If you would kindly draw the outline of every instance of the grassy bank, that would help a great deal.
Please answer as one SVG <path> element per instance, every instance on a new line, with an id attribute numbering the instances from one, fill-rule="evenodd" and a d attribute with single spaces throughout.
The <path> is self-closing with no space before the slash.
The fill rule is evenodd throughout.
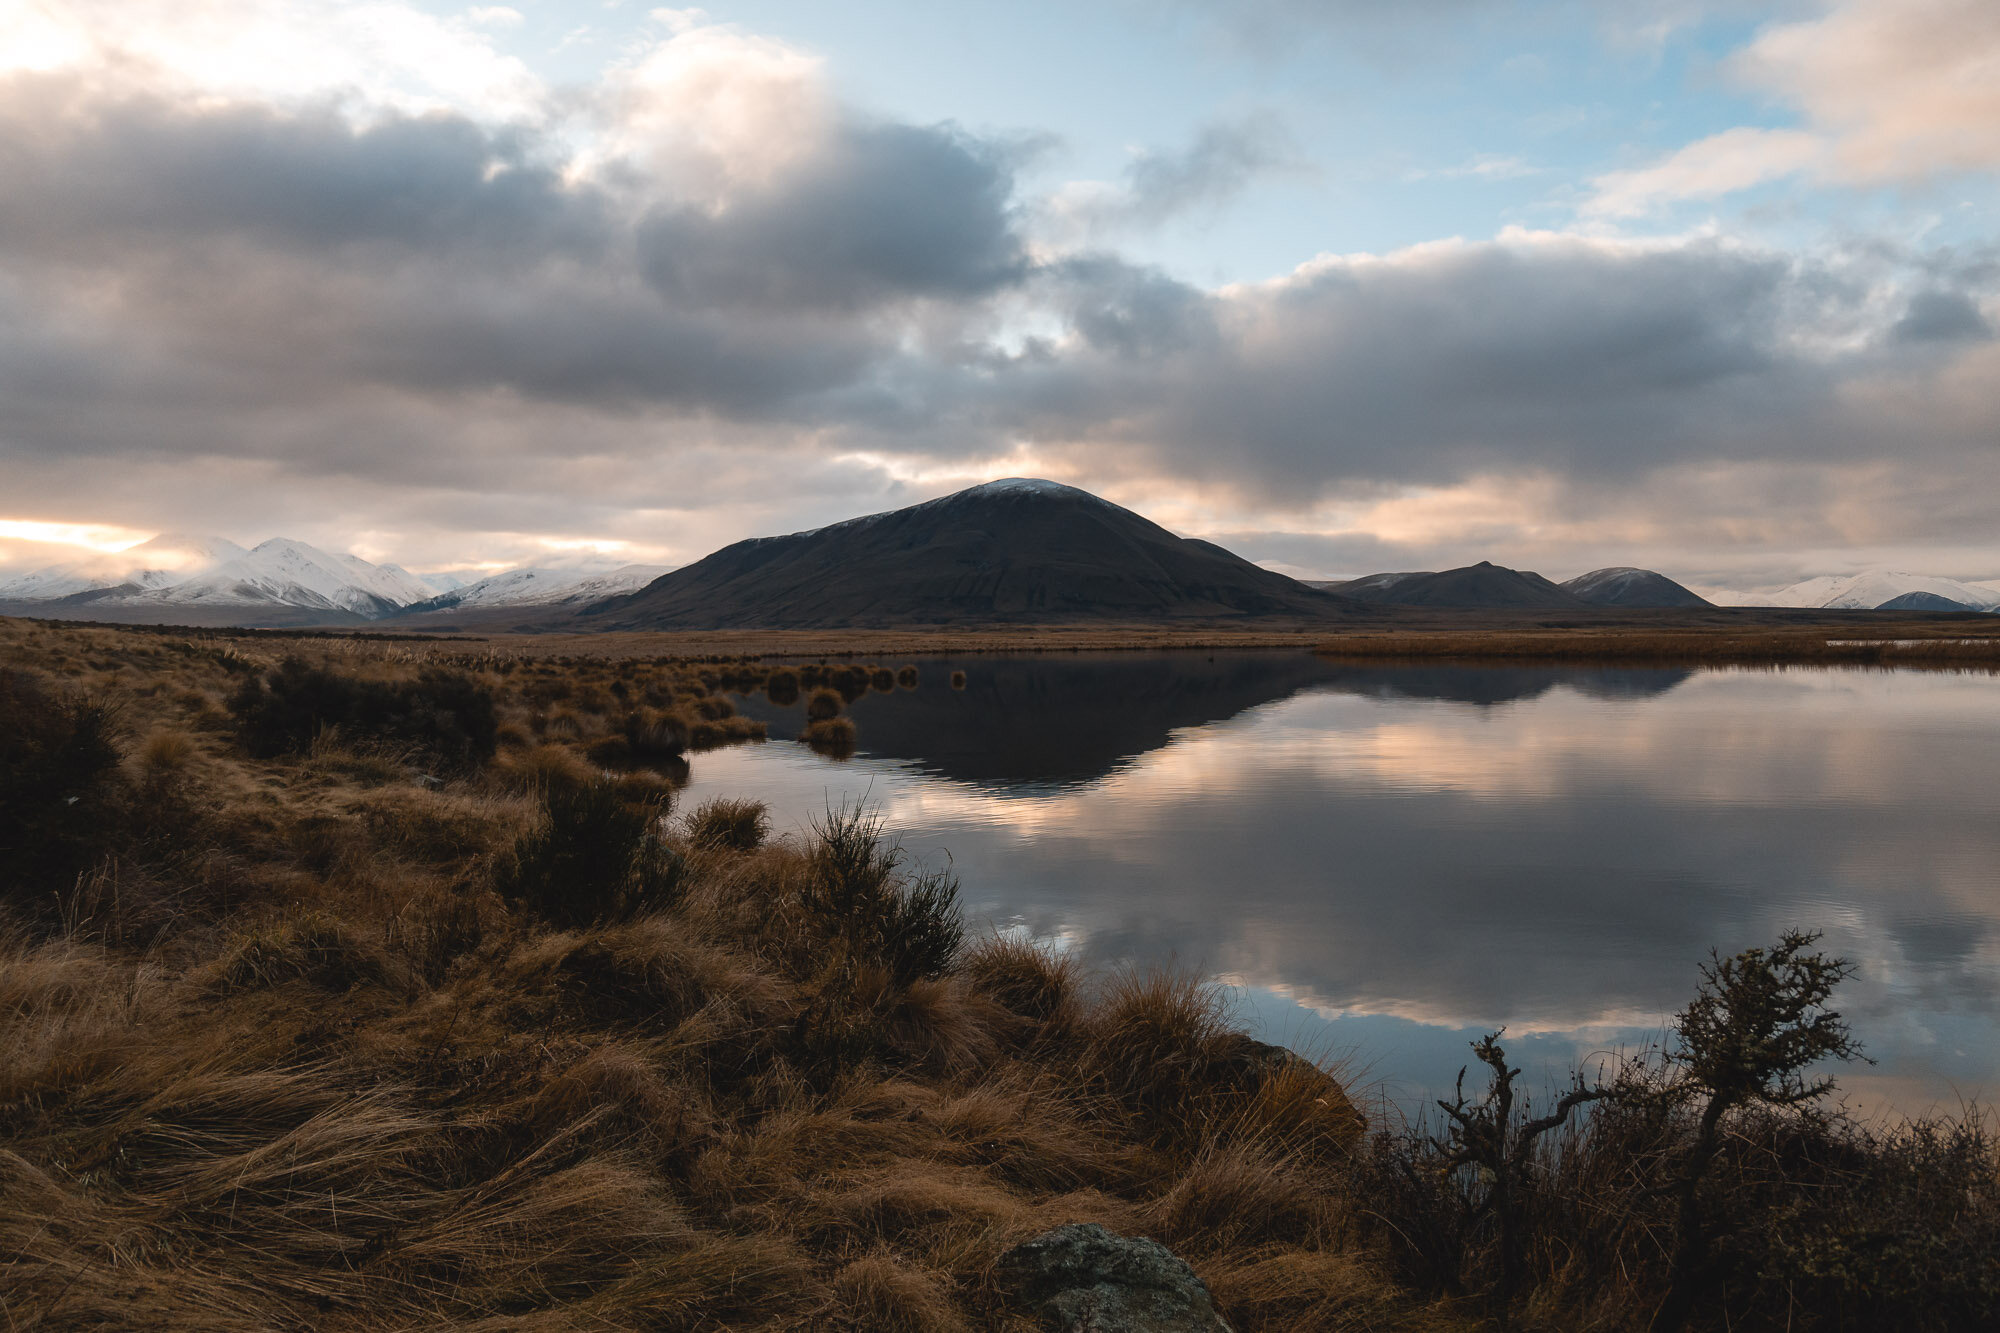
<path id="1" fill-rule="evenodd" d="M 1377 662 L 1462 661 L 1681 666 L 1776 665 L 1849 666 L 2000 670 L 2000 625 L 1983 616 L 1975 624 L 1817 625 L 1810 628 L 1666 629 L 1639 627 L 1521 630 L 1500 628 L 1346 635 L 1319 641 L 1314 651 L 1331 659 Z"/>
<path id="2" fill-rule="evenodd" d="M 1052 1226 L 1082 1220 L 1162 1240 L 1195 1265 L 1236 1329 L 1471 1329 L 1508 1314 L 1522 1328 L 1642 1328 L 1669 1286 L 1670 1186 L 1688 1157 L 1700 1107 L 1667 1099 L 1576 1120 L 1510 1168 L 1509 1242 L 1496 1232 L 1490 1180 L 1424 1132 L 1363 1124 L 1336 1079 L 1233 1029 L 1216 993 L 1185 977 L 1082 974 L 1064 958 L 964 930 L 949 875 L 906 861 L 860 811 L 831 812 L 818 828 L 777 839 L 753 802 L 682 807 L 677 792 L 705 747 L 758 740 L 730 699 L 751 688 L 813 696 L 831 710 L 897 675 L 744 661 L 521 657 L 474 644 L 204 639 L 0 622 L 0 1323 L 10 1329 L 1022 1329 L 1039 1327 L 995 1277 L 1004 1250 Z M 1976 1283 L 1999 1232 L 1993 1152 L 1977 1121 L 1886 1133 L 1746 1107 L 1704 1187 L 1718 1226 L 1697 1326 L 1862 1327 L 1885 1307 L 1911 1327 L 1972 1328 L 1996 1307 Z M 1911 1275 L 1956 1303 L 1918 1305 L 1884 1276 Z"/>

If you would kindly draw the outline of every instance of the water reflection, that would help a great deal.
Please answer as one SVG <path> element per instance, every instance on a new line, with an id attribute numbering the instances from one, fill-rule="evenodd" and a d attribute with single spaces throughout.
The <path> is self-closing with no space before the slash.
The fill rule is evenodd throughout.
<path id="1" fill-rule="evenodd" d="M 1679 672 L 1334 666 L 1299 655 L 1175 655 L 923 662 L 921 689 L 859 700 L 862 754 L 841 765 L 783 743 L 700 756 L 695 787 L 770 800 L 783 827 L 864 792 L 921 856 L 953 859 L 975 915 L 1069 942 L 1096 961 L 1176 959 L 1239 983 L 1247 1017 L 1272 1039 L 1348 1049 L 1406 1104 L 1450 1083 L 1472 1034 L 1505 1023 L 1534 1071 L 1553 1077 L 1590 1050 L 1643 1039 L 1688 997 L 1706 949 L 1768 942 L 1787 926 L 1819 928 L 1861 967 L 1842 999 L 1881 1066 L 1842 1078 L 1868 1101 L 1911 1109 L 1990 1091 L 2000 1042 L 2000 845 L 1990 799 L 2000 768 L 2000 680 L 1857 671 Z M 942 683 L 955 666 L 971 678 L 962 694 Z"/>
<path id="2" fill-rule="evenodd" d="M 1303 652 L 1139 653 L 1128 652 L 918 660 L 919 689 L 866 693 L 850 707 L 868 755 L 910 761 L 927 773 L 1004 791 L 1038 791 L 1100 780 L 1137 757 L 1166 746 L 1177 731 L 1219 722 L 1310 688 L 1384 698 L 1435 700 L 1486 706 L 1540 697 L 1560 686 L 1603 698 L 1636 698 L 1665 693 L 1692 674 L 1680 669 L 1583 670 L 1559 667 L 1482 668 L 1450 664 L 1400 667 L 1338 665 Z M 767 722 L 776 738 L 792 739 L 804 724 L 802 705 L 778 708 L 759 697 L 746 702 L 744 712 Z M 950 673 L 969 666 L 965 689 L 949 689 Z"/>

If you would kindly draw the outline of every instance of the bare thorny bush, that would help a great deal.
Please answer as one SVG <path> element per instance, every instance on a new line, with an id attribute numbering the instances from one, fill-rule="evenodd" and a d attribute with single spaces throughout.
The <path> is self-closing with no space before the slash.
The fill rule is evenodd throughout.
<path id="1" fill-rule="evenodd" d="M 1543 1115 L 1533 1115 L 1496 1031 L 1473 1044 L 1488 1079 L 1483 1094 L 1442 1101 L 1443 1133 L 1418 1125 L 1376 1135 L 1352 1162 L 1361 1225 L 1414 1287 L 1468 1299 L 1499 1323 L 1563 1324 L 1571 1316 L 1624 1328 L 1729 1327 L 1979 1329 L 2000 1317 L 2000 1154 L 1982 1114 L 1869 1129 L 1823 1103 L 1836 1086 L 1825 1062 L 1863 1058 L 1846 1024 L 1828 1002 L 1852 965 L 1814 950 L 1818 935 L 1790 931 L 1775 946 L 1712 958 L 1664 1048 L 1619 1060 L 1594 1083 L 1576 1074 Z"/>

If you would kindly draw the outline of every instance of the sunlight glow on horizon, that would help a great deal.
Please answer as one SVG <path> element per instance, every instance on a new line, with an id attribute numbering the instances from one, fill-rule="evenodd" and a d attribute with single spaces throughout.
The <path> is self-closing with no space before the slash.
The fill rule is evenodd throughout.
<path id="1" fill-rule="evenodd" d="M 0 519 L 0 538 L 81 547 L 97 553 L 118 553 L 139 545 L 152 538 L 154 533 L 107 524 L 77 524 L 24 519 Z"/>

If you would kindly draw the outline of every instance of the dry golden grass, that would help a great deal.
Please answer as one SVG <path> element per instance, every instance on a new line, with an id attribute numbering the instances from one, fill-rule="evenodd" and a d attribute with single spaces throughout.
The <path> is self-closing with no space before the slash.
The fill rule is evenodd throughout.
<path id="1" fill-rule="evenodd" d="M 804 841 L 767 842 L 759 809 L 711 806 L 656 831 L 674 868 L 670 891 L 621 918 L 560 930 L 499 898 L 494 875 L 553 792 L 599 787 L 655 812 L 676 779 L 644 768 L 607 775 L 564 730 L 607 736 L 642 708 L 725 728 L 740 721 L 717 691 L 767 679 L 753 664 L 545 660 L 382 642 L 237 643 L 0 622 L 8 666 L 54 676 L 87 661 L 123 713 L 117 852 L 51 911 L 11 898 L 0 939 L 0 1326 L 51 1329 L 1029 1329 L 992 1278 L 999 1254 L 1046 1228 L 1079 1219 L 1177 1237 L 1203 1269 L 1230 1275 L 1246 1243 L 1308 1271 L 1328 1250 L 1338 1176 L 1300 1168 L 1320 1134 L 1351 1140 L 1359 1125 L 1336 1081 L 1251 1054 L 1198 985 L 1125 979 L 1099 989 L 1066 960 L 1017 942 L 983 941 L 941 975 L 899 975 L 823 914 L 825 861 Z M 252 761 L 211 716 L 240 680 L 301 647 L 330 668 L 390 682 L 442 663 L 493 691 L 504 742 L 484 770 L 439 778 L 363 737 L 323 734 L 301 754 Z M 1292 1328 L 1326 1283 L 1278 1296 L 1267 1265 L 1236 1316 L 1239 1329 Z M 1380 1294 L 1378 1327 L 1437 1327 L 1431 1304 Z"/>
<path id="2" fill-rule="evenodd" d="M 1392 1171 L 1368 1178 L 1361 1119 L 1335 1076 L 1237 1032 L 1213 990 L 1186 976 L 1087 976 L 1072 959 L 1011 937 L 979 939 L 941 967 L 902 967 L 882 939 L 832 915 L 827 845 L 765 838 L 755 809 L 711 807 L 684 821 L 661 820 L 688 762 L 670 755 L 608 773 L 587 748 L 603 738 L 665 742 L 664 718 L 726 729 L 743 721 L 720 695 L 771 681 L 802 692 L 859 674 L 802 666 L 789 682 L 759 663 L 516 653 L 488 645 L 194 638 L 0 621 L 5 669 L 90 682 L 115 708 L 117 753 L 92 806 L 100 854 L 62 883 L 0 886 L 0 1328 L 219 1330 L 1031 1329 L 997 1284 L 995 1262 L 1013 1244 L 1069 1221 L 1165 1240 L 1204 1275 L 1235 1329 L 1472 1329 L 1478 1314 L 1452 1295 L 1425 1296 L 1404 1252 L 1433 1187 Z M 293 652 L 355 677 L 393 683 L 445 667 L 492 694 L 500 744 L 490 763 L 433 774 L 375 738 L 322 733 L 301 752 L 253 761 L 236 744 L 222 700 Z M 637 817 L 646 860 L 605 909 L 565 927 L 497 891 L 522 836 L 549 824 L 552 798 L 585 791 Z M 1554 1330 L 1644 1326 L 1628 1287 L 1551 1284 L 1517 1311 L 1518 1326 Z"/>

